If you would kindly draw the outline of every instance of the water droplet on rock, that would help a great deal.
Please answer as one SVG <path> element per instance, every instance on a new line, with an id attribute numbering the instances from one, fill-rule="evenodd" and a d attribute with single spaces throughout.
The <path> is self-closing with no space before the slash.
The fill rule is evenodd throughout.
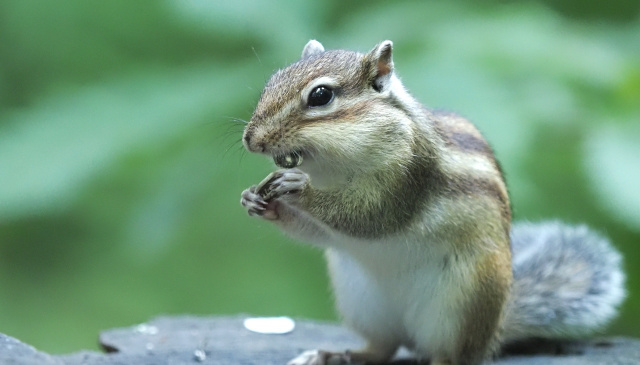
<path id="1" fill-rule="evenodd" d="M 207 356 L 205 351 L 201 349 L 198 349 L 194 351 L 194 358 L 197 362 L 201 362 L 205 361 Z"/>
<path id="2" fill-rule="evenodd" d="M 248 318 L 244 320 L 244 327 L 253 332 L 265 334 L 285 334 L 293 331 L 295 327 L 295 323 L 290 317 L 254 317 L 252 318 Z"/>
<path id="3" fill-rule="evenodd" d="M 159 330 L 156 326 L 154 326 L 143 323 L 144 324 L 139 324 L 135 329 L 138 333 L 150 335 L 154 335 L 158 334 Z"/>

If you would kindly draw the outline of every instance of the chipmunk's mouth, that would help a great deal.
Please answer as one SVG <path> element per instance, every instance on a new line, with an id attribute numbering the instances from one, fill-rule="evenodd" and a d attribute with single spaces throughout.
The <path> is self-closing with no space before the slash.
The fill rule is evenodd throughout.
<path id="1" fill-rule="evenodd" d="M 300 151 L 292 151 L 292 152 L 277 154 L 273 156 L 274 163 L 278 166 L 282 168 L 290 169 L 301 165 L 303 161 L 303 153 Z"/>

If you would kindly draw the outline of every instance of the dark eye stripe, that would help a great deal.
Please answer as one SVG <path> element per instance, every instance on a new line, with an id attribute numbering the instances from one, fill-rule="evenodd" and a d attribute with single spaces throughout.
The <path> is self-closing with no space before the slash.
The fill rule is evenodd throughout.
<path id="1" fill-rule="evenodd" d="M 312 107 L 316 107 L 325 105 L 330 103 L 333 99 L 334 95 L 333 90 L 326 86 L 318 86 L 311 91 L 308 98 L 308 106 Z"/>

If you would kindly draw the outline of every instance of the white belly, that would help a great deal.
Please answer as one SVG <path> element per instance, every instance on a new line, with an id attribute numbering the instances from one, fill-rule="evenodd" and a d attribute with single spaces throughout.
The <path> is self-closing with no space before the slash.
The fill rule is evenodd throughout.
<path id="1" fill-rule="evenodd" d="M 445 263 L 445 254 L 436 250 L 413 252 L 408 247 L 404 248 L 397 242 L 389 242 L 383 245 L 369 243 L 368 252 L 349 252 L 337 249 L 327 249 L 327 258 L 338 309 L 346 323 L 368 340 L 373 346 L 384 345 L 404 346 L 415 351 L 420 357 L 452 353 L 462 315 L 461 311 L 464 289 L 469 283 L 464 272 L 459 269 L 454 269 L 451 262 Z M 460 262 L 454 267 L 461 267 Z"/>

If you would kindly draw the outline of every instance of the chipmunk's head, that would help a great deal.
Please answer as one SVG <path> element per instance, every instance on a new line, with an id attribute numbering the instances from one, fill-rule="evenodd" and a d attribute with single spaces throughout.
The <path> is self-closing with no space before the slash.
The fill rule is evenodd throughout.
<path id="1" fill-rule="evenodd" d="M 406 150 L 411 121 L 405 107 L 410 98 L 394 74 L 391 41 L 384 41 L 365 54 L 342 50 L 325 50 L 319 42 L 312 40 L 304 48 L 300 60 L 274 74 L 265 86 L 255 111 L 244 132 L 243 143 L 249 151 L 271 155 L 279 166 L 289 168 L 297 166 L 309 173 L 315 171 L 326 173 L 331 171 L 345 175 L 384 164 Z"/>

